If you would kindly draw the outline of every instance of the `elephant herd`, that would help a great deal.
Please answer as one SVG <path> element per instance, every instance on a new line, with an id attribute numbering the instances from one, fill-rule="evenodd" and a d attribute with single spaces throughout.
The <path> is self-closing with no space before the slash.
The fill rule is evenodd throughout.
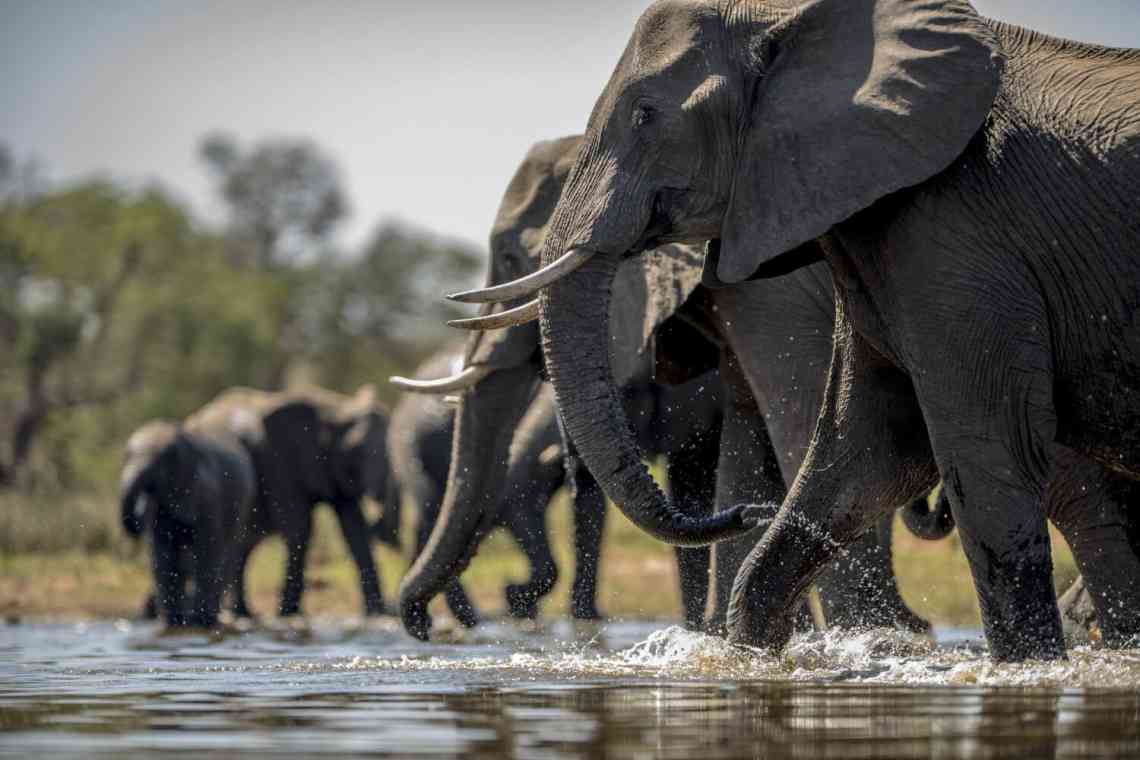
<path id="1" fill-rule="evenodd" d="M 482 306 L 479 315 L 453 323 L 472 332 L 462 350 L 393 382 L 407 392 L 389 422 L 368 395 L 228 394 L 179 425 L 153 422 L 129 441 L 122 516 L 129 531 L 151 526 L 160 607 L 199 622 L 213 619 L 224 586 L 242 608 L 241 569 L 250 544 L 273 529 L 285 534 L 290 558 L 281 613 L 297 611 L 312 504 L 332 504 L 359 566 L 368 612 L 383 609 L 358 499 L 367 492 L 384 500 L 384 516 L 372 533 L 395 542 L 400 491 L 423 509 L 415 562 L 400 585 L 399 614 L 411 635 L 429 636 L 428 601 L 443 591 L 457 618 L 472 625 L 477 617 L 457 580 L 490 528 L 508 526 L 532 562 L 532 578 L 506 590 L 510 613 L 530 617 L 555 579 L 541 508 L 563 482 L 574 496 L 577 565 L 571 613 L 592 618 L 605 497 L 648 534 L 676 547 L 686 623 L 773 651 L 786 644 L 814 584 L 828 625 L 929 627 L 902 603 L 891 568 L 890 527 L 896 509 L 922 538 L 958 529 L 974 579 L 990 654 L 998 660 L 1064 657 L 1061 617 L 1053 583 L 1047 519 L 1066 537 L 1083 577 L 1062 599 L 1070 617 L 1098 625 L 1107 646 L 1129 646 L 1140 637 L 1140 533 L 1135 516 L 1140 471 L 1140 53 L 1057 39 L 980 17 L 966 0 L 657 1 L 643 15 L 580 135 L 535 144 L 510 182 L 491 230 L 488 285 L 449 297 Z M 194 606 L 182 610 L 177 553 L 193 548 Z M 657 454 L 666 460 L 667 494 L 642 463 Z M 933 510 L 925 499 L 941 483 Z"/>

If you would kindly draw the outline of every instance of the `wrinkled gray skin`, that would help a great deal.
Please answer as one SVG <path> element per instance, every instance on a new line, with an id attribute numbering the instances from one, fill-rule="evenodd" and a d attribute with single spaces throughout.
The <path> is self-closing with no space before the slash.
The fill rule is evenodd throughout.
<path id="1" fill-rule="evenodd" d="M 282 616 L 299 614 L 304 584 L 305 559 L 312 528 L 312 511 L 318 503 L 328 503 L 335 511 L 344 538 L 359 572 L 366 616 L 385 613 L 378 575 L 371 552 L 370 532 L 361 506 L 365 495 L 382 502 L 387 492 L 388 464 L 384 449 L 389 416 L 375 399 L 373 388 L 365 387 L 352 397 L 318 389 L 273 393 L 241 388 L 230 389 L 188 419 L 190 425 L 239 418 L 250 419 L 260 433 L 258 439 L 245 439 L 257 474 L 256 510 L 237 547 L 236 595 L 238 615 L 249 615 L 244 593 L 244 568 L 250 552 L 267 535 L 279 533 L 284 537 L 287 551 L 285 579 L 278 613 Z"/>
<path id="2" fill-rule="evenodd" d="M 667 453 L 670 488 L 684 515 L 707 515 L 714 499 L 721 504 L 779 500 L 783 492 L 781 472 L 748 383 L 703 306 L 688 304 L 699 275 L 699 258 L 678 248 L 624 271 L 619 287 L 626 296 L 611 306 L 615 365 L 624 385 L 620 393 L 622 417 L 642 453 Z M 491 284 L 534 270 L 537 247 L 582 138 L 572 137 L 536 145 L 515 174 L 502 204 L 492 237 Z M 928 630 L 928 624 L 913 614 L 900 599 L 890 566 L 890 518 L 851 551 L 848 562 L 821 579 L 820 590 L 829 621 L 839 625 L 901 625 L 916 630 Z M 464 494 L 436 532 L 434 554 L 425 554 L 405 580 L 402 600 L 419 604 L 437 590 L 445 571 L 469 549 L 495 515 L 481 512 L 492 505 Z M 537 382 L 540 361 L 534 324 L 476 336 L 468 346 L 468 365 L 493 365 L 500 369 L 483 383 L 500 381 L 500 374 L 518 371 L 514 381 L 502 380 L 503 407 L 513 408 Z M 603 503 L 599 488 L 572 448 L 571 465 L 576 469 L 579 567 L 571 610 L 579 617 L 595 616 L 594 588 Z M 686 625 L 700 627 L 705 614 L 708 556 L 698 549 L 678 551 Z M 708 626 L 722 631 L 731 578 L 756 539 L 748 536 L 718 547 L 715 593 L 709 596 Z M 491 483 L 493 462 L 469 461 L 457 470 L 469 475 L 458 483 L 477 495 Z M 771 373 L 771 382 L 784 382 L 796 394 L 799 374 L 823 376 L 823 368 L 803 364 L 781 360 L 783 371 Z M 785 416 L 778 428 L 796 427 L 801 441 L 794 444 L 796 463 L 809 437 L 815 411 L 794 421 Z M 472 416 L 490 401 L 482 384 L 464 396 L 464 406 Z M 404 617 L 411 633 L 425 635 L 420 610 Z M 643 350 L 648 335 L 658 328 L 658 350 L 651 356 Z M 648 382 L 649 361 L 655 357 L 657 376 L 677 386 Z M 509 408 L 493 407 L 481 423 L 503 419 Z M 467 436 L 494 431 L 474 423 Z M 421 591 L 417 587 L 432 570 L 435 580 Z M 466 451 L 470 443 L 456 436 L 457 451 Z M 688 279 L 688 285 L 676 286 L 673 274 Z M 582 523 L 586 523 L 588 549 L 583 546 Z M 830 354 L 827 346 L 818 362 L 826 362 Z"/>
<path id="3" fill-rule="evenodd" d="M 763 330 L 762 295 L 738 283 L 751 277 L 775 277 L 824 259 L 813 271 L 835 285 L 834 347 L 817 431 L 778 517 L 736 580 L 729 623 L 733 640 L 778 649 L 787 641 L 794 602 L 832 558 L 889 509 L 912 500 L 943 479 L 973 573 L 991 653 L 999 660 L 1061 657 L 1063 648 L 1043 504 L 1058 457 L 1068 450 L 1099 486 L 1106 466 L 1125 479 L 1140 477 L 1140 261 L 1136 204 L 1140 194 L 1140 54 L 1057 40 L 981 18 L 961 0 L 919 3 L 891 0 L 714 3 L 670 1 L 647 9 L 588 122 L 587 139 L 545 237 L 544 265 L 575 248 L 596 253 L 582 268 L 545 289 L 540 299 L 544 351 L 566 426 L 598 480 L 642 526 L 675 543 L 708 538 L 724 526 L 681 522 L 634 466 L 636 450 L 623 430 L 608 368 L 606 306 L 621 256 L 668 243 L 709 241 L 704 282 L 741 303 L 732 325 Z M 1136 560 L 1116 512 L 1094 500 L 1070 510 L 1080 529 L 1061 518 L 1111 644 L 1140 630 Z M 810 269 L 769 284 L 775 291 L 807 287 Z M 771 359 L 739 351 L 742 361 Z"/>
<path id="4" fill-rule="evenodd" d="M 170 626 L 216 627 L 223 594 L 232 585 L 236 562 L 231 551 L 243 526 L 249 519 L 255 493 L 255 476 L 250 456 L 232 429 L 222 426 L 183 427 L 170 421 L 150 421 L 128 439 L 120 489 L 121 521 L 127 534 L 134 536 L 148 535 L 152 549 L 152 564 L 156 591 L 153 604 L 156 613 Z M 186 590 L 192 581 L 194 593 L 188 600 Z"/>
<path id="5" fill-rule="evenodd" d="M 531 564 L 528 583 L 508 586 L 504 591 L 510 613 L 517 617 L 535 617 L 538 600 L 552 589 L 558 576 L 546 531 L 544 507 L 565 480 L 560 434 L 556 423 L 552 391 L 540 392 L 520 422 L 511 445 L 505 486 L 501 492 L 506 502 L 498 510 L 498 525 L 508 529 Z M 443 502 L 451 457 L 455 409 L 436 395 L 405 393 L 395 407 L 388 433 L 388 454 L 392 469 L 392 484 L 400 494 L 387 500 L 406 499 L 419 509 L 414 556 L 421 554 L 437 521 Z M 417 368 L 414 376 L 427 378 L 446 376 L 462 365 L 462 350 L 452 347 L 440 351 Z M 454 617 L 465 625 L 475 625 L 479 620 L 474 608 L 456 577 L 445 586 L 446 599 Z"/>

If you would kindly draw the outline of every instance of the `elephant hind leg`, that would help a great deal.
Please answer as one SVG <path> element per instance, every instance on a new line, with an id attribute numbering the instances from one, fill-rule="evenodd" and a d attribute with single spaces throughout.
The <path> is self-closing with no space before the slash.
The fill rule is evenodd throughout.
<path id="1" fill-rule="evenodd" d="M 357 567 L 364 601 L 364 611 L 366 616 L 382 615 L 386 612 L 381 590 L 379 574 L 371 550 L 370 531 L 358 500 L 347 500 L 336 505 L 336 512 L 343 537 Z"/>
<path id="2" fill-rule="evenodd" d="M 182 626 L 188 623 L 186 612 L 186 591 L 187 579 L 183 571 L 182 538 L 178 533 L 178 529 L 159 522 L 153 530 L 152 561 L 156 591 L 157 607 L 166 623 L 171 626 Z"/>
<path id="3" fill-rule="evenodd" d="M 841 628 L 898 627 L 918 633 L 930 633 L 930 623 L 913 612 L 902 599 L 893 570 L 891 547 L 894 516 L 893 510 L 880 517 L 877 526 L 863 535 L 823 572 L 816 583 L 827 624 Z"/>
<path id="4" fill-rule="evenodd" d="M 1134 519 L 1128 509 L 1140 501 L 1140 484 L 1109 472 L 1099 464 L 1067 449 L 1060 449 L 1057 454 L 1057 467 L 1046 494 L 1046 511 L 1068 541 L 1082 575 L 1060 601 L 1063 617 L 1084 629 L 1098 628 L 1105 644 L 1111 647 L 1135 646 L 1140 637 L 1140 556 L 1136 552 Z"/>

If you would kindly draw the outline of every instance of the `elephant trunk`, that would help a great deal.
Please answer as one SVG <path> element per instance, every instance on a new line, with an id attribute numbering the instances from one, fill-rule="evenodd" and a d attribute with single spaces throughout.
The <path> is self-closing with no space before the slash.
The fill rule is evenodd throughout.
<path id="1" fill-rule="evenodd" d="M 609 314 L 613 283 L 620 261 L 614 256 L 596 255 L 574 273 L 550 285 L 541 295 L 543 344 L 548 369 L 566 430 L 588 468 L 613 502 L 635 525 L 663 542 L 679 546 L 699 546 L 739 535 L 752 528 L 743 521 L 740 508 L 729 510 L 704 518 L 692 518 L 678 511 L 653 480 L 642 461 L 614 381 L 609 354 L 610 335 Z"/>
<path id="2" fill-rule="evenodd" d="M 152 505 L 152 500 L 144 490 L 142 472 L 136 472 L 127 475 L 124 479 L 121 491 L 121 520 L 124 531 L 131 537 L 139 537 L 145 529 Z"/>
<path id="3" fill-rule="evenodd" d="M 955 524 L 945 490 L 939 493 L 935 506 L 931 508 L 926 497 L 921 497 L 902 509 L 902 520 L 907 529 L 919 538 L 926 540 L 938 540 L 946 537 L 954 530 Z"/>
<path id="4" fill-rule="evenodd" d="M 462 399 L 456 413 L 448 481 L 441 510 L 427 543 L 402 581 L 400 589 L 400 611 L 405 629 L 416 638 L 426 639 L 431 626 L 427 603 L 465 570 L 481 540 L 498 521 L 502 485 L 506 477 L 510 444 L 516 427 L 528 403 L 538 379 L 532 365 L 525 364 L 493 372 Z"/>

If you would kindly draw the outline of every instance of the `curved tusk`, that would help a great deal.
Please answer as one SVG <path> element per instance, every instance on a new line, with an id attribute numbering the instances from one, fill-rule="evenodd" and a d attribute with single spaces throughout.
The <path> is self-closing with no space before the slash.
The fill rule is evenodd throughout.
<path id="1" fill-rule="evenodd" d="M 394 376 L 389 378 L 390 383 L 403 391 L 428 394 L 445 394 L 464 389 L 474 385 L 494 371 L 490 368 L 483 366 L 476 366 L 467 368 L 455 375 L 448 377 L 430 380 L 420 380 Z"/>
<path id="2" fill-rule="evenodd" d="M 557 260 L 533 273 L 513 281 L 490 287 L 451 294 L 446 297 L 450 300 L 469 303 L 500 302 L 532 295 L 572 272 L 581 266 L 593 256 L 595 252 L 581 248 L 572 248 Z"/>
<path id="3" fill-rule="evenodd" d="M 473 330 L 493 330 L 527 323 L 539 319 L 539 301 L 535 299 L 515 308 L 488 315 L 470 318 L 450 320 L 446 323 L 452 327 Z"/>

